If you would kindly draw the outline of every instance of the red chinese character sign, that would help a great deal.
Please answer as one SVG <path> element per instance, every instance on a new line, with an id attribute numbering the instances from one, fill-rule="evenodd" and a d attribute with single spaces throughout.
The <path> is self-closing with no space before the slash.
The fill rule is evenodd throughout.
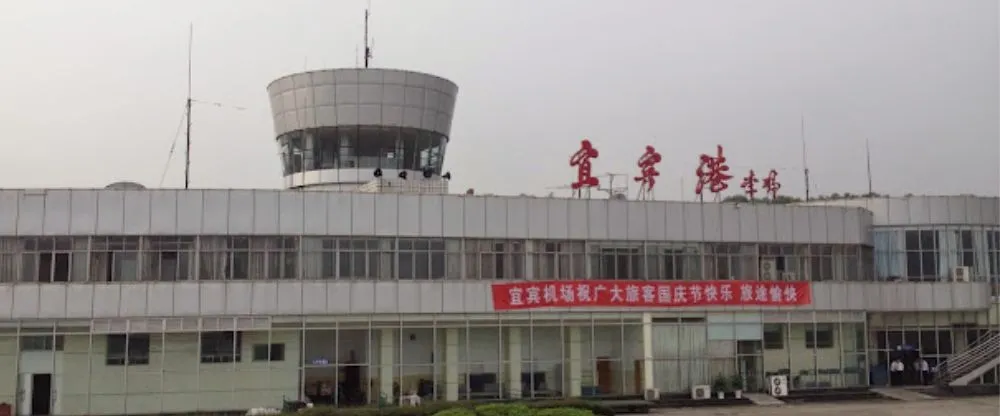
<path id="1" fill-rule="evenodd" d="M 777 179 L 778 173 L 776 170 L 772 169 L 764 180 L 763 183 L 763 187 L 773 201 L 777 196 L 778 190 L 780 190 L 781 186 Z"/>
<path id="2" fill-rule="evenodd" d="M 759 183 L 759 180 L 756 176 L 754 170 L 750 169 L 748 176 L 744 177 L 742 182 L 740 186 L 744 191 L 747 195 L 750 201 L 754 201 L 755 196 L 758 191 L 756 187 L 757 183 Z"/>
<path id="3" fill-rule="evenodd" d="M 811 303 L 811 288 L 808 282 L 674 281 L 670 282 L 603 280 L 587 280 L 583 281 L 542 281 L 492 284 L 493 308 L 498 311 L 554 307 L 632 307 L 661 308 L 707 306 L 767 306 L 774 307 L 807 305 Z"/>
<path id="4" fill-rule="evenodd" d="M 655 167 L 662 159 L 661 155 L 657 152 L 653 146 L 646 146 L 645 153 L 637 160 L 637 165 L 640 169 L 640 176 L 635 177 L 634 180 L 640 183 L 639 195 L 639 199 L 648 199 L 653 197 L 652 191 L 656 183 L 656 177 L 661 174 Z"/>
<path id="5" fill-rule="evenodd" d="M 720 193 L 728 188 L 728 181 L 733 177 L 728 174 L 729 168 L 726 162 L 726 158 L 723 153 L 723 147 L 717 144 L 717 151 L 715 157 L 704 153 L 700 157 L 700 163 L 696 171 L 696 175 L 698 179 L 695 190 L 696 194 L 703 198 L 703 192 L 706 185 L 709 187 L 709 191 L 713 193 L 718 198 Z"/>
<path id="6" fill-rule="evenodd" d="M 599 153 L 589 140 L 585 139 L 581 141 L 581 147 L 571 158 L 569 163 L 571 167 L 577 167 L 577 181 L 570 185 L 576 195 L 580 197 L 582 189 L 587 189 L 599 186 L 599 178 L 592 176 L 592 165 L 591 160 L 598 157 Z"/>

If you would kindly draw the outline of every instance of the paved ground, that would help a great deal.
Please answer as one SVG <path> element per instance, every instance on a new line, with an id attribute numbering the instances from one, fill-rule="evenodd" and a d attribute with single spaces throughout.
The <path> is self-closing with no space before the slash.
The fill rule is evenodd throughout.
<path id="1" fill-rule="evenodd" d="M 743 406 L 730 408 L 656 409 L 653 414 L 671 415 L 714 416 L 800 416 L 842 416 L 849 413 L 856 415 L 871 416 L 997 416 L 1000 412 L 1000 396 L 984 397 L 944 399 L 908 402 L 895 401 L 867 403 L 863 402 L 772 406 Z"/>

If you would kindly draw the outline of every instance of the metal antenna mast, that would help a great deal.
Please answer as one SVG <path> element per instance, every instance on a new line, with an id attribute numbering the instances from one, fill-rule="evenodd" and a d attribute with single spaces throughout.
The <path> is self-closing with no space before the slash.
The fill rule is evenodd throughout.
<path id="1" fill-rule="evenodd" d="M 804 176 L 805 186 L 805 201 L 809 202 L 810 198 L 810 184 L 809 169 L 807 164 L 806 151 L 806 140 L 805 131 L 804 114 L 801 118 L 800 132 L 802 145 L 802 160 Z"/>
<path id="2" fill-rule="evenodd" d="M 187 95 L 185 111 L 186 127 L 184 181 L 184 189 L 189 189 L 190 182 L 191 144 L 191 127 L 192 123 L 191 119 L 192 101 L 192 60 L 193 38 L 193 22 L 189 28 L 188 62 L 187 81 Z"/>
<path id="3" fill-rule="evenodd" d="M 373 41 L 371 45 L 369 42 L 369 29 L 370 5 L 370 1 L 367 9 L 365 9 L 364 18 L 364 68 L 369 68 L 370 61 L 373 57 Z"/>
<path id="4" fill-rule="evenodd" d="M 868 192 L 868 197 L 872 197 L 873 195 L 872 171 L 871 166 L 871 160 L 869 140 L 867 137 L 865 141 L 866 159 L 867 170 Z"/>

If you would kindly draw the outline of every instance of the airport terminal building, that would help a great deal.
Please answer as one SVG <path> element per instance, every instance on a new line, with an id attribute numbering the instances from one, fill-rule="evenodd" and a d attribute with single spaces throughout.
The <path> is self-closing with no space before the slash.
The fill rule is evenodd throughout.
<path id="1" fill-rule="evenodd" d="M 286 190 L 68 189 L 0 190 L 0 228 L 0 369 L 0 401 L 14 404 L 17 414 L 148 414 L 233 410 L 280 405 L 282 398 L 348 405 L 390 400 L 411 390 L 429 400 L 617 395 L 686 392 L 717 377 L 741 375 L 745 390 L 763 390 L 767 375 L 787 374 L 792 390 L 885 384 L 885 363 L 901 351 L 914 351 L 935 364 L 996 340 L 1000 321 L 991 291 L 1000 278 L 1000 200 L 968 196 L 891 198 L 793 205 L 702 203 L 461 195 L 449 194 L 443 163 L 458 87 L 452 82 L 429 74 L 384 69 L 346 69 L 300 73 L 279 79 L 268 86 L 285 176 Z M 969 382 L 996 380 L 995 363 L 983 362 L 970 372 Z"/>

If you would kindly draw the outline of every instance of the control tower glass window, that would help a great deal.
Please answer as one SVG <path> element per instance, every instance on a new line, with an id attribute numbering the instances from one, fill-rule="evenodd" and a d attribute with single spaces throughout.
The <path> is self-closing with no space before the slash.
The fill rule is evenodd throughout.
<path id="1" fill-rule="evenodd" d="M 302 172 L 323 169 L 388 169 L 421 171 L 429 169 L 436 175 L 440 175 L 448 138 L 441 134 L 419 129 L 393 127 L 357 126 L 355 127 L 330 127 L 295 131 L 279 136 L 278 141 L 282 157 L 284 174 L 289 175 Z"/>

